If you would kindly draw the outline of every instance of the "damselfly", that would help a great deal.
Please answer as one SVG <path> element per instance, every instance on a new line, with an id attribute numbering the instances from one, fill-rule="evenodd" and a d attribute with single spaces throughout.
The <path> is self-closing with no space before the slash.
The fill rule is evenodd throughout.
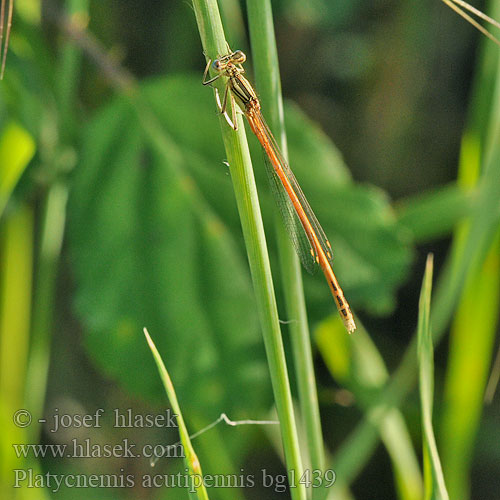
<path id="1" fill-rule="evenodd" d="M 222 76 L 227 77 L 227 81 L 222 102 L 215 88 L 218 108 L 233 129 L 237 131 L 236 110 L 236 103 L 245 115 L 252 130 L 261 144 L 270 165 L 268 171 L 275 196 L 289 234 L 297 252 L 304 266 L 309 272 L 313 272 L 317 264 L 321 267 L 332 293 L 338 310 L 345 326 L 349 333 L 353 332 L 356 328 L 353 316 L 347 301 L 332 269 L 332 247 L 304 195 L 293 173 L 287 163 L 262 115 L 260 103 L 254 89 L 243 75 L 244 71 L 242 64 L 247 60 L 243 51 L 238 50 L 212 61 L 208 61 L 203 78 L 203 85 L 209 85 Z M 212 79 L 206 79 L 211 66 L 218 73 Z M 231 118 L 227 111 L 228 101 L 231 101 Z"/>

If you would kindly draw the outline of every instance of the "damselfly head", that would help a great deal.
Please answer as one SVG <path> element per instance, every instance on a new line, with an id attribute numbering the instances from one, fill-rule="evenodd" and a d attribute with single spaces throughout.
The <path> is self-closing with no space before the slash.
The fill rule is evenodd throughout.
<path id="1" fill-rule="evenodd" d="M 220 59 L 215 59 L 212 64 L 212 68 L 216 71 L 220 73 L 220 72 L 224 71 L 227 65 L 228 64 L 224 61 Z"/>

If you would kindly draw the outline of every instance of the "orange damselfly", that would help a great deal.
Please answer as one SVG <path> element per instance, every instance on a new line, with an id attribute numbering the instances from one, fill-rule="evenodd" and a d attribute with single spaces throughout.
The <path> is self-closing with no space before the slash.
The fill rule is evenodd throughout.
<path id="1" fill-rule="evenodd" d="M 245 115 L 252 130 L 259 141 L 271 166 L 268 170 L 272 187 L 287 229 L 296 250 L 304 266 L 309 272 L 313 272 L 316 265 L 320 266 L 325 276 L 344 324 L 350 334 L 356 329 L 352 312 L 334 273 L 332 267 L 332 248 L 326 236 L 290 168 L 284 158 L 273 136 L 262 115 L 260 103 L 253 87 L 243 75 L 244 71 L 242 64 L 246 61 L 246 56 L 240 49 L 212 61 L 208 61 L 203 78 L 203 85 L 209 85 L 222 76 L 228 77 L 222 102 L 215 88 L 218 108 L 233 129 L 237 131 L 236 112 L 236 102 Z M 206 79 L 211 66 L 217 74 L 212 79 Z M 232 117 L 226 112 L 229 99 L 231 103 Z"/>

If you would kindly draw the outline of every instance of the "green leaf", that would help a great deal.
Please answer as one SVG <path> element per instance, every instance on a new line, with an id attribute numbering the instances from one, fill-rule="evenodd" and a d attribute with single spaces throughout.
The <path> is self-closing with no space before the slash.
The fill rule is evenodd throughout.
<path id="1" fill-rule="evenodd" d="M 116 99 L 88 126 L 70 200 L 68 225 L 72 259 L 77 284 L 76 308 L 85 327 L 86 343 L 90 353 L 102 369 L 132 391 L 147 397 L 156 397 L 161 389 L 154 376 L 154 369 L 148 361 L 149 354 L 139 334 L 144 325 L 157 333 L 156 344 L 168 362 L 177 382 L 177 390 L 188 408 L 195 405 L 207 415 L 225 411 L 237 415 L 245 409 L 255 414 L 268 400 L 263 393 L 267 385 L 267 372 L 264 364 L 253 295 L 246 266 L 226 228 L 204 203 L 199 194 L 175 143 L 169 145 L 167 163 L 140 128 L 135 111 L 123 99 Z M 146 95 L 155 96 L 159 89 L 170 106 L 156 111 L 167 134 L 181 130 L 183 120 L 192 123 L 188 108 L 191 98 L 190 91 L 163 81 L 146 88 Z M 205 162 L 203 169 L 218 168 Z M 246 398 L 237 398 L 243 392 Z"/>
<path id="2" fill-rule="evenodd" d="M 426 268 L 419 301 L 418 340 L 419 374 L 423 437 L 425 496 L 426 500 L 448 500 L 449 498 L 446 488 L 433 430 L 432 417 L 434 378 L 433 350 L 432 337 L 430 326 L 430 309 L 432 282 L 433 262 L 432 253 L 427 258 Z"/>

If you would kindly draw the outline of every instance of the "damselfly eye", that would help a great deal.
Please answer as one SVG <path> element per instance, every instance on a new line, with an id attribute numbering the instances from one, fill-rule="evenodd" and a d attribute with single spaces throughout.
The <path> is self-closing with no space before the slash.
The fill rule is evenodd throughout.
<path id="1" fill-rule="evenodd" d="M 233 62 L 237 64 L 243 64 L 246 60 L 246 55 L 240 50 L 236 50 L 232 55 Z"/>
<path id="2" fill-rule="evenodd" d="M 220 72 L 222 67 L 221 63 L 219 59 L 215 59 L 212 64 L 212 68 L 216 71 Z"/>

